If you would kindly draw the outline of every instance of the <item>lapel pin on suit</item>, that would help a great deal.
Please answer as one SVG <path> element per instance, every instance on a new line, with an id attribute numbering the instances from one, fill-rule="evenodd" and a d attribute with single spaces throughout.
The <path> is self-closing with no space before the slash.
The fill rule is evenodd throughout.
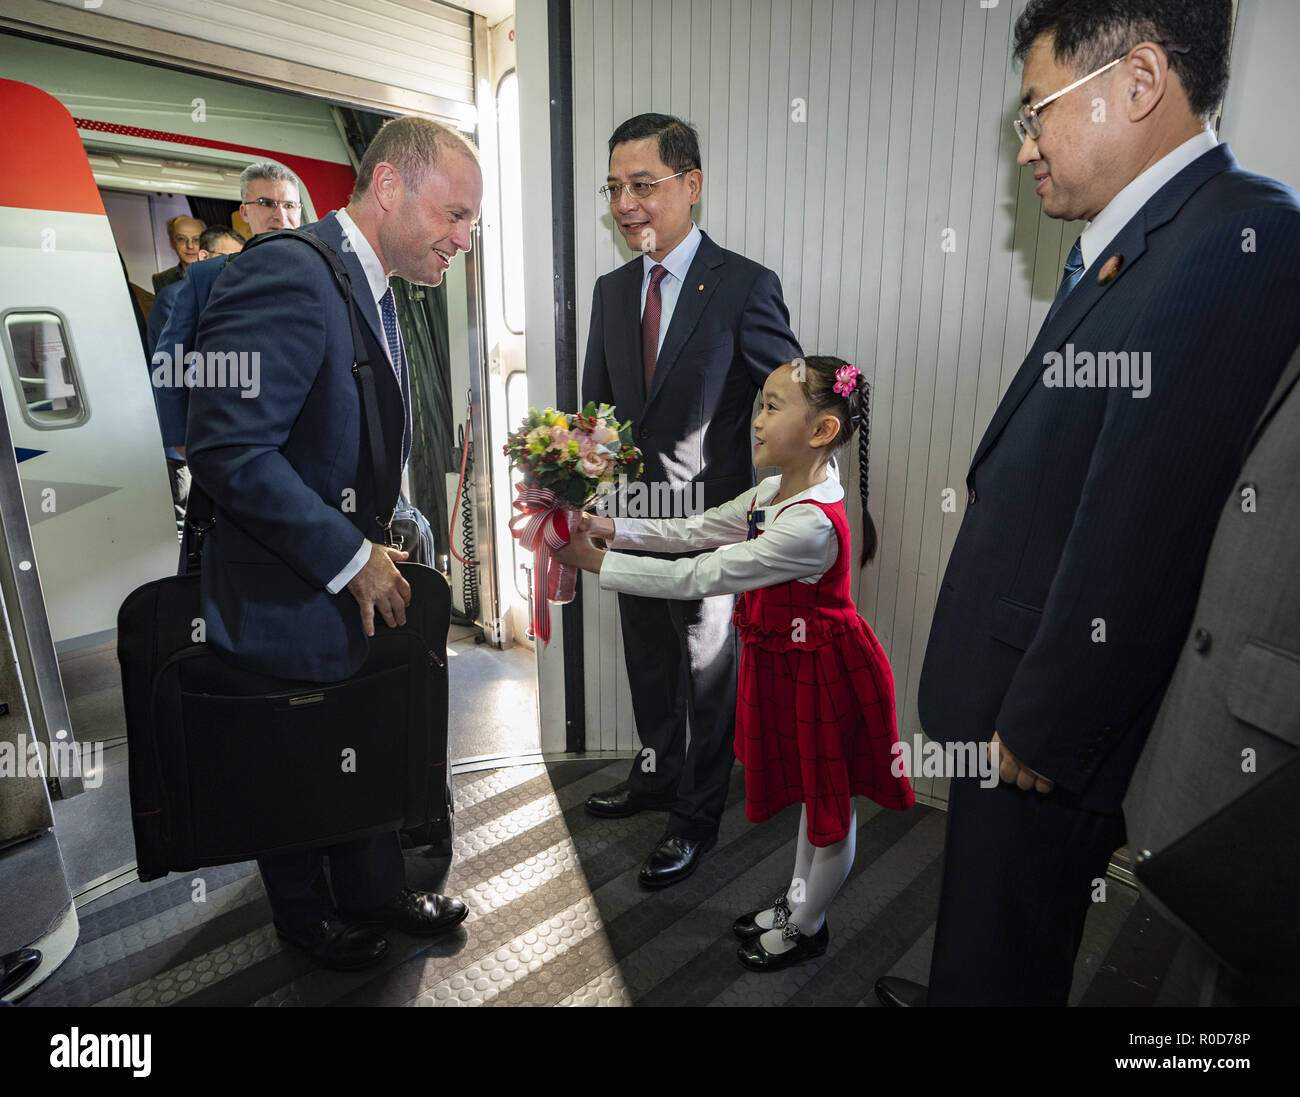
<path id="1" fill-rule="evenodd" d="M 704 288 L 704 284 L 699 284 L 698 289 L 699 291 L 703 291 L 705 287 Z"/>
<path id="2" fill-rule="evenodd" d="M 1098 284 L 1104 286 L 1109 284 L 1117 276 L 1123 261 L 1123 255 L 1116 254 L 1109 257 L 1098 271 L 1097 280 Z"/>

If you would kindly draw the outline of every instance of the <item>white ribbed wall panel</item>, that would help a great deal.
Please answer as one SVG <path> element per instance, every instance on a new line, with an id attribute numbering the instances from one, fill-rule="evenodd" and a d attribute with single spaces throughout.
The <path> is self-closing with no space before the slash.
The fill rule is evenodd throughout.
<path id="1" fill-rule="evenodd" d="M 338 73 L 467 104 L 474 103 L 471 16 L 466 12 L 432 0 L 108 0 L 94 9 L 103 16 Z M 85 0 L 50 0 L 62 6 L 86 10 Z"/>
<path id="2" fill-rule="evenodd" d="M 937 590 L 965 505 L 964 476 L 976 444 L 1044 317 L 1077 229 L 1042 216 L 1030 173 L 1014 164 L 1017 148 L 1011 125 L 1020 79 L 1011 62 L 1012 25 L 1025 0 L 985 8 L 965 0 L 573 0 L 576 258 L 579 343 L 585 348 L 593 280 L 630 258 L 595 192 L 606 174 L 608 136 L 629 115 L 652 110 L 683 115 L 699 127 L 706 185 L 697 221 L 716 241 L 772 267 L 781 278 L 794 329 L 807 352 L 838 353 L 866 370 L 873 385 L 870 496 L 881 549 L 856 586 L 858 605 L 888 651 L 896 678 L 901 735 L 917 733 L 917 684 Z M 588 748 L 636 748 L 615 598 L 586 579 L 585 596 Z M 858 531 L 856 455 L 843 463 L 855 538 Z M 918 791 L 944 799 L 943 782 L 919 778 Z M 807 122 L 792 122 L 792 100 L 807 100 Z M 947 486 L 956 492 L 956 513 L 940 509 Z M 946 228 L 955 232 L 955 252 L 942 248 Z"/>

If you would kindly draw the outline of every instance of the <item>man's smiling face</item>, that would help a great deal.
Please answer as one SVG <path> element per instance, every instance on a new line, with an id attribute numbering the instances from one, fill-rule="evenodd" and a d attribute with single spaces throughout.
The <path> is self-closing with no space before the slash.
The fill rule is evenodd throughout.
<path id="1" fill-rule="evenodd" d="M 631 250 L 648 252 L 656 259 L 661 259 L 686 237 L 691 227 L 691 207 L 700 199 L 704 176 L 697 168 L 671 179 L 675 172 L 660 159 L 658 141 L 655 136 L 617 144 L 611 153 L 607 184 L 660 181 L 646 198 L 637 199 L 624 187 L 616 201 L 611 202 L 611 213 Z"/>
<path id="2" fill-rule="evenodd" d="M 1109 102 L 1097 111 L 1094 100 L 1108 97 L 1116 73 L 1123 70 L 1123 65 L 1100 75 L 1048 104 L 1040 113 L 1041 134 L 1038 140 L 1027 136 L 1019 149 L 1018 164 L 1032 167 L 1044 214 L 1064 220 L 1092 220 L 1120 188 L 1111 180 L 1114 149 L 1107 149 L 1120 124 L 1118 114 L 1112 121 Z M 1032 105 L 1073 83 L 1082 75 L 1061 64 L 1053 56 L 1053 36 L 1044 34 L 1035 41 L 1025 57 L 1021 86 L 1021 104 Z"/>
<path id="3" fill-rule="evenodd" d="M 473 227 L 479 217 L 483 188 L 482 176 L 477 162 L 468 155 L 450 149 L 444 153 L 436 168 L 430 171 L 418 190 L 412 191 L 398 176 L 396 205 L 383 233 L 382 253 L 389 270 L 415 284 L 436 286 L 440 283 L 457 252 L 471 250 Z"/>

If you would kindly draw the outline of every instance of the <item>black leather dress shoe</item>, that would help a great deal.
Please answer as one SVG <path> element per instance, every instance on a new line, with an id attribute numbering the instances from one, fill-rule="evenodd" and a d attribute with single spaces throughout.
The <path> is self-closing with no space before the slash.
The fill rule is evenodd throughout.
<path id="1" fill-rule="evenodd" d="M 635 796 L 627 784 L 623 783 L 615 787 L 589 796 L 585 802 L 588 813 L 602 818 L 622 818 L 631 816 L 644 811 L 667 811 L 671 802 L 651 800 Z"/>
<path id="2" fill-rule="evenodd" d="M 771 953 L 762 945 L 761 935 L 742 944 L 738 950 L 738 957 L 743 965 L 750 970 L 761 972 L 774 972 L 822 955 L 826 952 L 829 940 L 828 924 L 824 920 L 821 929 L 812 936 L 802 934 L 795 923 L 789 921 L 782 931 L 784 940 L 794 940 L 794 947 L 780 953 Z"/>
<path id="3" fill-rule="evenodd" d="M 703 853 L 716 846 L 717 835 L 704 839 L 694 839 L 677 835 L 670 835 L 665 837 L 642 865 L 638 878 L 640 885 L 644 888 L 652 890 L 669 886 L 687 878 L 693 873 Z"/>
<path id="4" fill-rule="evenodd" d="M 360 922 L 381 923 L 414 936 L 434 937 L 452 930 L 466 918 L 468 910 L 463 901 L 429 892 L 408 889 L 403 890 L 392 902 L 370 911 L 349 911 L 344 915 Z"/>
<path id="5" fill-rule="evenodd" d="M 790 911 L 784 891 L 774 902 L 771 908 L 765 908 L 742 915 L 733 922 L 733 933 L 740 941 L 746 941 L 758 936 L 772 928 L 783 929 L 788 921 Z M 774 913 L 774 925 L 764 928 L 756 922 L 756 916 L 768 909 L 772 909 Z"/>
<path id="6" fill-rule="evenodd" d="M 926 1005 L 927 987 L 919 983 L 893 976 L 885 976 L 878 979 L 875 985 L 876 995 L 883 1005 L 894 1007 L 922 1007 Z"/>
<path id="7" fill-rule="evenodd" d="M 381 961 L 390 949 L 389 942 L 382 936 L 362 926 L 340 918 L 332 917 L 324 919 L 302 931 L 290 933 L 277 925 L 277 933 L 282 939 L 307 952 L 317 964 L 335 970 L 353 970 L 371 966 Z"/>
<path id="8" fill-rule="evenodd" d="M 40 964 L 42 955 L 38 949 L 23 948 L 0 957 L 0 999 L 4 998 L 24 982 L 36 971 Z"/>

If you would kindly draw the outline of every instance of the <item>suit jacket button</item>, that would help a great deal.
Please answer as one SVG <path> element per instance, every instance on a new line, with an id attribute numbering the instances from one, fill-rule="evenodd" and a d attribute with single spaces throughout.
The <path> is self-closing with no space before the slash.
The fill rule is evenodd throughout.
<path id="1" fill-rule="evenodd" d="M 640 440 L 644 440 L 648 438 L 650 434 L 649 428 L 643 425 L 638 432 L 638 437 Z"/>
<path id="2" fill-rule="evenodd" d="M 1210 649 L 1212 638 L 1210 632 L 1204 628 L 1197 628 L 1193 635 L 1193 646 L 1198 653 L 1205 653 Z"/>
<path id="3" fill-rule="evenodd" d="M 977 494 L 973 486 L 968 489 L 968 505 L 974 505 L 977 501 Z"/>

